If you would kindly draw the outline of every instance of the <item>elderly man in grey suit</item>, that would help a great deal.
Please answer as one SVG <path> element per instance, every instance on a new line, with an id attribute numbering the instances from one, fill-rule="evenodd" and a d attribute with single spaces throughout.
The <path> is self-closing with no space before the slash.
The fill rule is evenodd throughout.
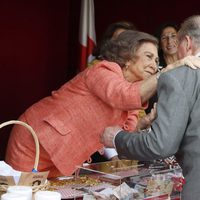
<path id="1" fill-rule="evenodd" d="M 101 138 L 101 142 L 105 144 L 108 147 L 115 147 L 120 158 L 144 160 L 150 160 L 164 158 L 177 154 L 180 159 L 180 164 L 182 168 L 186 183 L 183 188 L 181 200 L 200 200 L 200 69 L 194 70 L 185 66 L 183 66 L 167 72 L 160 75 L 158 83 L 158 89 L 157 118 L 152 124 L 150 133 L 131 134 L 121 130 L 117 127 L 110 127 L 106 128 L 104 133 Z M 178 54 L 180 58 L 190 55 L 200 56 L 200 15 L 188 17 L 182 24 L 178 35 L 179 41 Z"/>

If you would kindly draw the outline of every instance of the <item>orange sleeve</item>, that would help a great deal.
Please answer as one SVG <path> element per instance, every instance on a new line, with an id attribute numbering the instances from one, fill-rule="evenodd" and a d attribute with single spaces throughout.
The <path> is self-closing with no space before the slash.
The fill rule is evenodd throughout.
<path id="1" fill-rule="evenodd" d="M 139 81 L 132 83 L 129 82 L 124 79 L 120 66 L 115 63 L 106 61 L 102 61 L 94 66 L 89 70 L 88 71 L 85 78 L 86 80 L 86 84 L 88 88 L 90 91 L 112 107 L 117 108 L 123 110 L 129 110 L 138 109 L 142 108 L 141 102 L 140 91 L 140 86 L 141 82 Z"/>

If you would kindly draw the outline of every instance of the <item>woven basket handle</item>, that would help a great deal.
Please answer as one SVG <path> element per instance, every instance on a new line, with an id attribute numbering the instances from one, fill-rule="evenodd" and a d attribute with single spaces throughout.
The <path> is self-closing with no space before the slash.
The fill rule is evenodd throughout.
<path id="1" fill-rule="evenodd" d="M 12 120 L 5 122 L 1 124 L 0 125 L 0 129 L 5 126 L 13 124 L 17 124 L 21 125 L 25 127 L 29 130 L 33 137 L 35 143 L 36 151 L 34 166 L 33 170 L 31 171 L 37 171 L 39 159 L 39 142 L 36 134 L 32 127 L 24 122 L 16 120 Z"/>

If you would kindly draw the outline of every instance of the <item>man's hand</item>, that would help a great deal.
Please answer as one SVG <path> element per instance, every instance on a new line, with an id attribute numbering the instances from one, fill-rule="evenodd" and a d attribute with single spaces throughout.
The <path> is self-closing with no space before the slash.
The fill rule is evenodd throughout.
<path id="1" fill-rule="evenodd" d="M 119 126 L 114 126 L 116 127 L 109 127 L 105 128 L 104 132 L 101 136 L 100 138 L 100 142 L 104 144 L 105 148 L 106 147 L 114 148 L 114 143 L 113 145 L 114 140 L 113 142 L 115 136 L 118 132 L 122 130 Z"/>

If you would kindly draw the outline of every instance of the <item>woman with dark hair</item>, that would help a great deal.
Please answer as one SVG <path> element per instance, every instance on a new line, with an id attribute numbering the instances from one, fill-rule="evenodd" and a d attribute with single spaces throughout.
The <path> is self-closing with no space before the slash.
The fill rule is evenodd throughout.
<path id="1" fill-rule="evenodd" d="M 159 40 L 159 65 L 163 67 L 165 67 L 169 64 L 173 63 L 178 60 L 177 51 L 178 45 L 178 41 L 177 37 L 178 27 L 175 23 L 169 22 L 168 23 L 162 24 L 158 31 L 156 35 Z"/>
<path id="2" fill-rule="evenodd" d="M 156 36 L 158 38 L 159 42 L 159 49 L 158 53 L 159 57 L 159 67 L 160 69 L 166 67 L 166 66 L 175 62 L 178 60 L 177 50 L 178 46 L 178 40 L 177 35 L 178 31 L 178 27 L 175 23 L 169 22 L 161 25 L 157 31 Z M 156 93 L 149 101 L 149 105 L 147 109 L 146 108 L 146 113 L 149 113 L 153 107 L 154 103 L 158 101 L 157 94 Z"/>

